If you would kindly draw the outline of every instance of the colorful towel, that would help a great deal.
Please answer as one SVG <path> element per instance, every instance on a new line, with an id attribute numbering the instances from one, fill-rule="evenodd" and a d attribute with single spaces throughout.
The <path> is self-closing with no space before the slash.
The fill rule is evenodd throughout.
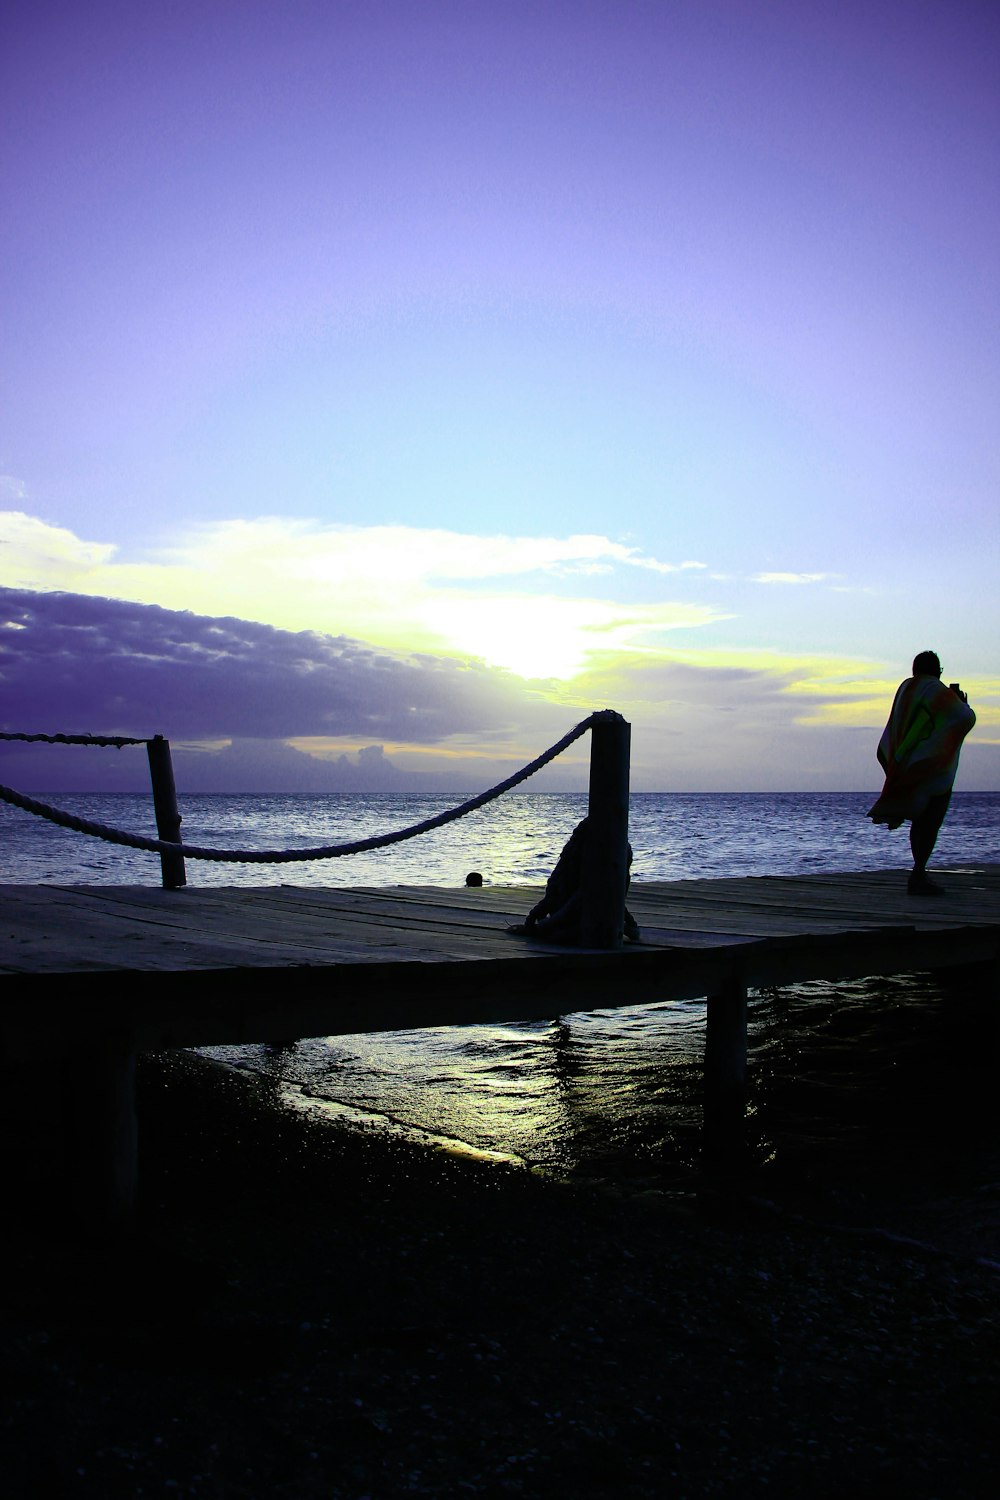
<path id="1" fill-rule="evenodd" d="M 899 687 L 876 753 L 886 775 L 884 790 L 867 815 L 876 823 L 885 823 L 892 829 L 923 812 L 931 797 L 950 791 L 955 778 L 962 742 L 977 720 L 973 711 L 957 693 L 933 676 L 916 676 L 905 680 Z"/>

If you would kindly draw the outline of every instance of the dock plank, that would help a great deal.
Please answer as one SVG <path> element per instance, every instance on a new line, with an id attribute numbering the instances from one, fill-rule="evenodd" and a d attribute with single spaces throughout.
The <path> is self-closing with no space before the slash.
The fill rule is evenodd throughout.
<path id="1" fill-rule="evenodd" d="M 156 887 L 0 886 L 0 972 L 22 976 L 135 972 L 187 974 L 200 970 L 244 972 L 273 968 L 334 970 L 345 966 L 400 967 L 444 964 L 451 971 L 470 965 L 481 977 L 487 965 L 527 977 L 527 959 L 541 961 L 540 976 L 565 963 L 568 951 L 509 933 L 539 896 L 534 887 L 282 887 L 194 887 L 168 892 Z M 828 967 L 830 942 L 893 941 L 895 952 L 916 933 L 946 937 L 979 928 L 995 936 L 1000 927 L 1000 867 L 985 867 L 948 873 L 949 894 L 935 902 L 907 897 L 903 871 L 633 883 L 628 899 L 644 940 L 613 957 L 627 964 L 630 984 L 638 979 L 638 962 L 654 958 L 744 948 L 783 945 L 783 954 L 801 956 L 811 943 Z"/>

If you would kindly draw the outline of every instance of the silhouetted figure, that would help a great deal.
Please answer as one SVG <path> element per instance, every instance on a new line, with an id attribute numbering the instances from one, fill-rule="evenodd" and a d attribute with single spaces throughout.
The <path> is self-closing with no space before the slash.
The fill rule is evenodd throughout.
<path id="1" fill-rule="evenodd" d="M 511 931 L 571 945 L 581 943 L 582 884 L 589 833 L 589 818 L 584 818 L 576 827 L 563 849 L 556 865 L 546 884 L 545 894 L 527 916 L 523 925 L 512 927 Z M 639 941 L 639 930 L 634 918 L 626 909 L 624 915 L 624 937 L 631 941 Z M 627 849 L 627 864 L 631 866 L 633 854 L 630 844 Z M 630 884 L 630 876 L 626 876 L 626 892 Z"/>
<path id="2" fill-rule="evenodd" d="M 477 871 L 470 871 L 465 878 L 465 885 L 468 887 L 482 887 L 483 883 L 483 877 L 481 873 Z"/>
<path id="3" fill-rule="evenodd" d="M 926 869 L 949 804 L 963 740 L 977 720 L 958 684 L 944 685 L 941 681 L 941 664 L 935 652 L 923 650 L 913 659 L 913 675 L 900 684 L 876 753 L 887 776 L 882 793 L 867 815 L 894 830 L 907 820 L 911 822 L 910 842 L 914 865 L 907 884 L 911 895 L 939 895 L 943 889 L 927 877 Z"/>

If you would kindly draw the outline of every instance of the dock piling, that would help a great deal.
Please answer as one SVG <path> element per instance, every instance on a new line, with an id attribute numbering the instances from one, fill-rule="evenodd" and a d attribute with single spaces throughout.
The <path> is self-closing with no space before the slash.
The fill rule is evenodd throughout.
<path id="1" fill-rule="evenodd" d="M 627 858 L 630 756 L 630 724 L 617 712 L 608 710 L 593 714 L 592 721 L 588 819 L 590 828 L 586 862 L 583 874 L 581 935 L 584 947 L 612 950 L 622 948 L 628 862 Z"/>
<path id="2" fill-rule="evenodd" d="M 707 997 L 705 1063 L 704 1143 L 706 1165 L 711 1172 L 738 1169 L 744 1158 L 747 1091 L 747 987 L 742 974 L 733 973 L 716 992 Z"/>
<path id="3" fill-rule="evenodd" d="M 181 843 L 181 817 L 178 808 L 169 742 L 160 734 L 147 742 L 147 749 L 158 838 L 174 843 Z M 186 886 L 185 860 L 181 854 L 160 852 L 162 885 L 164 889 L 176 889 Z"/>

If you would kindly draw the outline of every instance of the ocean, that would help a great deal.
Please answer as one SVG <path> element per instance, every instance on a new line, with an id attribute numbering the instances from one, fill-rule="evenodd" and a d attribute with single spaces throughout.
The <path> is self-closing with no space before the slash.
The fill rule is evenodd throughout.
<path id="1" fill-rule="evenodd" d="M 549 1024 L 434 1029 L 365 1036 L 303 1039 L 287 1047 L 213 1048 L 206 1053 L 271 1083 L 276 1106 L 323 1116 L 340 1129 L 384 1131 L 569 1178 L 626 1184 L 637 1190 L 682 1191 L 696 1179 L 700 1160 L 704 1005 L 695 1002 L 564 1016 Z M 881 1190 L 970 1189 L 997 1170 L 990 1047 L 997 1018 L 988 998 L 921 977 L 802 985 L 751 996 L 749 1129 L 752 1168 L 763 1180 L 854 1192 L 873 1175 Z M 867 821 L 868 794 L 637 794 L 630 801 L 633 881 L 907 867 L 906 829 L 891 833 Z M 585 796 L 512 793 L 457 823 L 383 851 L 306 864 L 237 865 L 188 861 L 188 885 L 462 885 L 468 870 L 480 870 L 486 883 L 543 883 L 586 805 Z M 307 794 L 182 796 L 184 838 L 189 844 L 240 849 L 302 848 L 363 837 L 420 822 L 451 805 L 445 797 Z M 0 883 L 159 884 L 159 858 L 64 830 L 0 803 Z M 933 864 L 938 870 L 1000 862 L 1000 793 L 958 793 L 953 800 Z M 79 816 L 153 835 L 150 798 L 94 794 L 53 799 Z"/>

